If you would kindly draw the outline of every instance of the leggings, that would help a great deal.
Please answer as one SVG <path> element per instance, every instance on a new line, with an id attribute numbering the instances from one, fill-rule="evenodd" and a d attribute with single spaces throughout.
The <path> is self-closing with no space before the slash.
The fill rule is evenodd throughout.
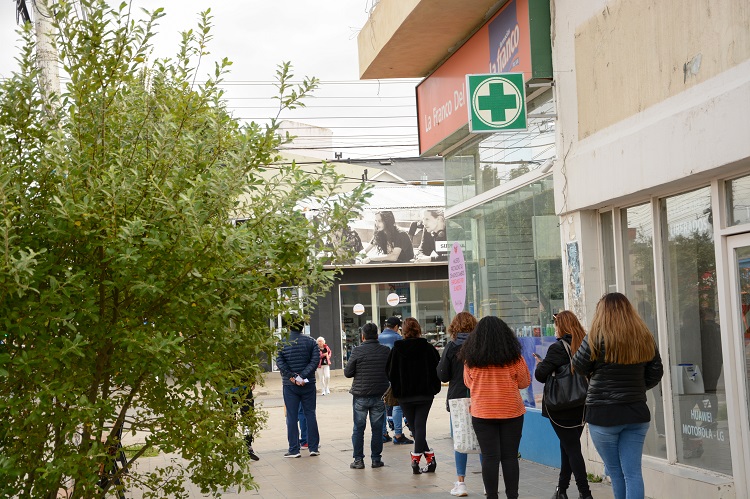
<path id="1" fill-rule="evenodd" d="M 482 477 L 488 499 L 498 499 L 499 468 L 501 464 L 506 495 L 508 499 L 518 499 L 519 477 L 518 449 L 521 439 L 524 415 L 515 418 L 505 419 L 485 419 L 472 417 L 472 422 L 480 447 L 482 455 Z"/>
<path id="2" fill-rule="evenodd" d="M 414 453 L 417 454 L 426 452 L 430 450 L 426 438 L 426 423 L 433 400 L 426 401 L 428 402 L 406 403 L 401 402 L 401 408 L 407 420 L 411 426 L 414 440 Z"/>
<path id="3" fill-rule="evenodd" d="M 562 427 L 552 422 L 552 426 L 560 441 L 561 461 L 561 467 L 558 484 L 560 491 L 566 491 L 570 485 L 571 473 L 575 476 L 576 485 L 581 496 L 586 497 L 590 495 L 590 488 L 588 482 L 585 461 L 582 455 L 580 438 L 583 430 L 583 426 L 571 427 Z M 573 426 L 577 422 L 571 422 L 561 421 L 562 426 Z"/>

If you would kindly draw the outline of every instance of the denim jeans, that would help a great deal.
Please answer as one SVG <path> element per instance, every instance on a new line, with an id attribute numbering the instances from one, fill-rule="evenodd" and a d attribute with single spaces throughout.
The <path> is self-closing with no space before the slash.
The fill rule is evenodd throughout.
<path id="1" fill-rule="evenodd" d="M 371 458 L 373 462 L 381 460 L 383 448 L 382 431 L 381 431 L 385 414 L 385 405 L 381 398 L 377 396 L 365 397 L 354 396 L 352 404 L 353 406 L 353 431 L 352 435 L 353 455 L 354 459 L 364 459 L 364 434 L 366 426 L 368 414 L 369 414 L 371 434 Z"/>
<path id="2" fill-rule="evenodd" d="M 309 450 L 318 452 L 319 443 L 319 434 L 316 415 L 316 389 L 314 383 L 310 383 L 304 386 L 290 385 L 283 385 L 283 396 L 286 412 L 287 437 L 288 437 L 289 452 L 294 453 L 299 452 L 300 448 L 300 434 L 298 425 L 299 419 L 298 414 L 301 403 L 305 415 Z"/>
<path id="3" fill-rule="evenodd" d="M 304 409 L 302 403 L 300 403 L 298 413 L 298 417 L 300 436 L 300 445 L 307 445 L 307 422 L 306 418 L 304 414 Z"/>
<path id="4" fill-rule="evenodd" d="M 644 441 L 649 427 L 649 423 L 633 423 L 624 425 L 610 426 L 601 426 L 589 424 L 589 431 L 593 442 L 599 454 L 602 458 L 612 482 L 612 486 L 615 499 L 644 499 L 644 485 L 641 464 Z"/>
<path id="5" fill-rule="evenodd" d="M 400 406 L 392 406 L 392 419 L 394 423 L 394 431 L 395 435 L 399 435 L 403 434 L 403 412 Z M 383 429 L 382 434 L 386 435 L 388 432 L 386 417 L 383 422 Z"/>

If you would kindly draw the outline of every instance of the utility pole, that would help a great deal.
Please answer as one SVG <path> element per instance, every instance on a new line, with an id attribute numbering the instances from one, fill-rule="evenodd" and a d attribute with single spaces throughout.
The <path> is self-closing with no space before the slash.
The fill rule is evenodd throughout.
<path id="1" fill-rule="evenodd" d="M 32 0 L 34 21 L 37 43 L 36 41 L 37 61 L 38 67 L 40 71 L 41 85 L 44 101 L 51 106 L 53 94 L 60 95 L 60 83 L 58 69 L 58 53 L 53 43 L 54 33 L 54 28 L 48 6 L 48 0 Z"/>

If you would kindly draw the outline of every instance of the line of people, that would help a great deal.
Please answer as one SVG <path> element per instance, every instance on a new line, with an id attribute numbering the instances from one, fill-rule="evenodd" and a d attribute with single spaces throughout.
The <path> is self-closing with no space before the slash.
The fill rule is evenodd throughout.
<path id="1" fill-rule="evenodd" d="M 343 375 L 352 379 L 353 413 L 353 469 L 364 469 L 364 434 L 368 417 L 371 431 L 370 452 L 372 468 L 383 467 L 382 454 L 386 424 L 386 407 L 382 399 L 389 386 L 411 427 L 414 446 L 410 456 L 413 474 L 435 473 L 438 461 L 427 440 L 427 422 L 434 398 L 441 391 L 441 382 L 448 382 L 447 400 L 470 397 L 472 426 L 479 444 L 483 484 L 487 498 L 497 499 L 501 466 L 506 498 L 517 498 L 519 485 L 519 448 L 526 409 L 519 391 L 531 385 L 530 370 L 522 354 L 522 347 L 513 330 L 501 319 L 490 315 L 478 321 L 466 311 L 456 315 L 448 328 L 451 339 L 441 356 L 422 335 L 420 324 L 415 318 L 389 318 L 384 332 L 379 335 L 377 325 L 369 323 L 362 327 L 362 344 L 353 351 Z M 588 336 L 572 311 L 559 312 L 554 319 L 557 341 L 550 346 L 544 359 L 538 358 L 533 374 L 538 381 L 548 384 L 551 375 L 570 363 L 574 373 L 589 380 L 585 403 L 563 410 L 553 410 L 542 404 L 542 416 L 548 417 L 559 440 L 561 467 L 558 484 L 552 498 L 565 498 L 573 475 L 581 499 L 591 498 L 580 440 L 585 423 L 611 478 L 615 499 L 644 498 L 641 457 L 650 418 L 645 392 L 658 384 L 664 371 L 654 337 L 625 295 L 609 292 L 598 302 Z M 313 375 L 321 356 L 311 337 L 309 347 L 300 330 L 291 329 L 291 342 L 280 351 L 277 361 L 283 378 L 289 442 L 287 457 L 299 457 L 297 410 L 302 405 L 307 421 L 309 454 L 318 455 L 319 438 L 315 416 L 315 388 L 305 390 L 306 380 Z M 455 496 L 469 495 L 465 482 L 467 454 L 455 452 L 456 478 L 451 494 Z M 410 442 L 396 426 L 395 443 Z"/>

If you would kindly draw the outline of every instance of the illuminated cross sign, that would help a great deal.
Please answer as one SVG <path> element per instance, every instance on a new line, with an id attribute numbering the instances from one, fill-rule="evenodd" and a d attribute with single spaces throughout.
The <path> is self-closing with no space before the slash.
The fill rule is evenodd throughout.
<path id="1" fill-rule="evenodd" d="M 467 75 L 467 88 L 469 92 L 469 128 L 471 132 L 492 132 L 506 130 L 527 130 L 525 86 L 522 73 L 507 73 L 501 74 Z"/>

